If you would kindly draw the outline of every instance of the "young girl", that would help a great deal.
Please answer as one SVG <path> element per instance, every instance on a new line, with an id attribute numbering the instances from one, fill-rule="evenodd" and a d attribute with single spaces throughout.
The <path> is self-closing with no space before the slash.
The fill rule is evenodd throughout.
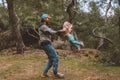
<path id="1" fill-rule="evenodd" d="M 67 37 L 69 42 L 76 47 L 79 52 L 82 46 L 83 48 L 84 46 L 83 42 L 78 42 L 80 41 L 75 40 L 74 36 L 70 33 L 72 30 L 73 25 L 67 21 L 65 23 L 64 21 L 63 28 L 64 29 L 59 30 L 59 31 L 64 33 L 65 34 L 63 35 Z"/>

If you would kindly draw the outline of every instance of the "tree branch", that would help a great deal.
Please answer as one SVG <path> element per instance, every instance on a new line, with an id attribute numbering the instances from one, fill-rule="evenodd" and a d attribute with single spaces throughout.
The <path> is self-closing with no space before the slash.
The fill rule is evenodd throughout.
<path id="1" fill-rule="evenodd" d="M 39 39 L 39 38 L 35 36 L 28 31 L 28 28 L 27 31 L 28 35 L 29 35 L 37 39 Z"/>
<path id="2" fill-rule="evenodd" d="M 107 14 L 111 6 L 111 4 L 112 0 L 110 0 L 107 6 L 106 12 L 105 15 L 106 19 L 107 18 Z"/>
<path id="3" fill-rule="evenodd" d="M 39 34 L 37 30 L 36 30 L 34 26 L 33 25 L 33 29 L 38 36 Z"/>
<path id="4" fill-rule="evenodd" d="M 74 5 L 74 0 L 72 0 L 72 1 L 68 6 L 66 11 L 67 11 L 69 18 L 70 23 L 71 22 L 71 18 L 72 14 L 71 9 Z"/>
<path id="5" fill-rule="evenodd" d="M 112 40 L 108 38 L 100 36 L 95 34 L 95 32 L 98 27 L 97 27 L 93 29 L 92 32 L 93 36 L 97 38 L 101 38 L 105 40 L 106 40 L 112 44 L 113 44 Z"/>

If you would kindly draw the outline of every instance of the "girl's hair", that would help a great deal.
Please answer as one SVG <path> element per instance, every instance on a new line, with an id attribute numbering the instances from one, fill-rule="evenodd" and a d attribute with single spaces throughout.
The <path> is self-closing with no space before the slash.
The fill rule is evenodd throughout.
<path id="1" fill-rule="evenodd" d="M 68 26 L 69 27 L 73 24 L 69 23 L 71 22 L 65 21 L 63 25 L 63 27 L 67 27 Z"/>

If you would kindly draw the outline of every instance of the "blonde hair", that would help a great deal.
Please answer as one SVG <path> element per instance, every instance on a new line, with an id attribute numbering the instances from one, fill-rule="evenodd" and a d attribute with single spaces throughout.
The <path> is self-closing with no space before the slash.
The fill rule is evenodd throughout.
<path id="1" fill-rule="evenodd" d="M 63 29 L 61 30 L 65 31 L 65 34 L 71 32 L 72 28 L 71 30 L 72 26 L 72 24 L 70 23 L 71 22 L 65 21 L 63 25 Z"/>
<path id="2" fill-rule="evenodd" d="M 63 25 L 63 28 L 71 28 L 72 26 L 73 25 L 69 22 L 67 21 L 65 21 Z"/>

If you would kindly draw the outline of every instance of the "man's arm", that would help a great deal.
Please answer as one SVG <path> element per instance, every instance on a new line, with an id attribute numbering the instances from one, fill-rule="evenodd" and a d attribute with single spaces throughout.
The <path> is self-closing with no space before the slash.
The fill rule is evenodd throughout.
<path id="1" fill-rule="evenodd" d="M 43 32 L 47 32 L 51 34 L 56 34 L 58 32 L 54 30 L 45 25 L 42 25 L 40 28 L 40 30 L 45 31 Z"/>

